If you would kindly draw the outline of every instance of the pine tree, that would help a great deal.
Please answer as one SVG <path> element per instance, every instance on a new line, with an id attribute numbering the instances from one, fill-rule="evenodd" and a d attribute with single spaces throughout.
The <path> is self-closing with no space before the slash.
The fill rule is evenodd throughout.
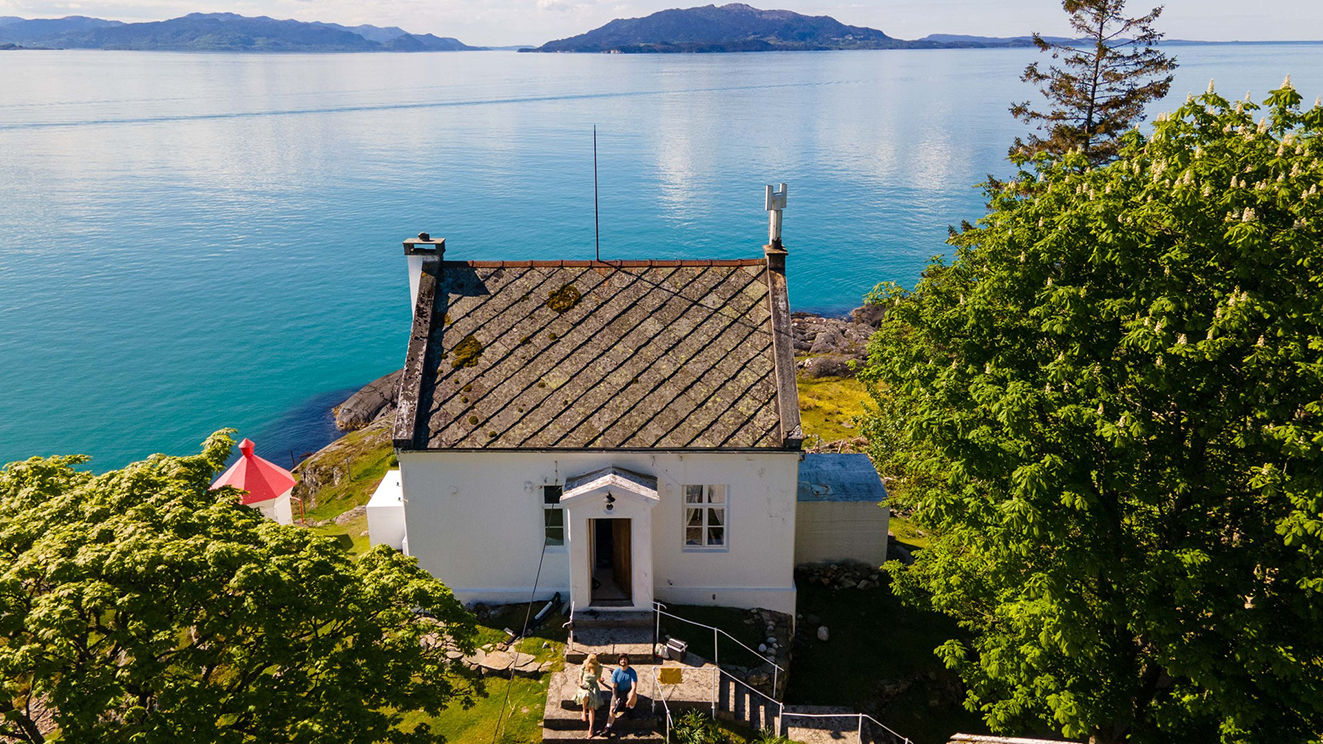
<path id="1" fill-rule="evenodd" d="M 1164 8 L 1160 6 L 1138 19 L 1124 16 L 1125 0 L 1063 0 L 1063 6 L 1080 41 L 1067 44 L 1049 42 L 1036 32 L 1032 38 L 1041 51 L 1050 53 L 1061 65 L 1051 64 L 1045 72 L 1037 61 L 1027 66 L 1021 80 L 1037 85 L 1050 106 L 1046 112 L 1035 110 L 1028 101 L 1011 106 L 1011 114 L 1039 129 L 1026 140 L 1017 138 L 1011 150 L 1012 158 L 1044 152 L 1056 155 L 1081 149 L 1093 164 L 1105 163 L 1116 156 L 1120 136 L 1142 120 L 1145 103 L 1165 97 L 1177 62 L 1155 47 L 1164 36 L 1152 27 Z"/>

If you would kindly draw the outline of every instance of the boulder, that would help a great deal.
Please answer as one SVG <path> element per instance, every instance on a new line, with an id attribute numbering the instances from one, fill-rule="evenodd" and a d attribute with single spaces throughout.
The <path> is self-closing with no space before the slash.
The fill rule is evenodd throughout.
<path id="1" fill-rule="evenodd" d="M 851 311 L 851 317 L 856 323 L 868 326 L 873 329 L 877 329 L 886 313 L 886 309 L 878 305 L 864 305 Z"/>
<path id="2" fill-rule="evenodd" d="M 818 332 L 810 348 L 810 353 L 819 354 L 825 354 L 843 351 L 846 345 L 846 340 L 841 331 L 834 327 L 829 327 Z"/>
<path id="3" fill-rule="evenodd" d="M 335 419 L 337 428 L 343 431 L 350 431 L 363 428 L 384 414 L 394 411 L 397 403 L 399 386 L 403 371 L 401 369 L 378 378 L 361 389 L 335 409 Z"/>
<path id="4" fill-rule="evenodd" d="M 366 513 L 366 505 L 359 505 L 335 517 L 334 522 L 338 525 L 343 525 Z"/>

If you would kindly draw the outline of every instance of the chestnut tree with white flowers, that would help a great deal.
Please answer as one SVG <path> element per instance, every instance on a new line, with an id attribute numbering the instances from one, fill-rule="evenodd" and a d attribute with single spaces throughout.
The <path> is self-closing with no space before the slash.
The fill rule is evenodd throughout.
<path id="1" fill-rule="evenodd" d="M 1099 167 L 1080 151 L 1017 158 L 1018 177 L 989 188 L 990 213 L 952 238 L 954 258 L 932 263 L 912 292 L 884 284 L 870 298 L 888 309 L 864 374 L 879 388 L 875 459 L 896 477 L 892 497 L 934 536 L 911 567 L 887 564 L 898 594 L 958 618 L 972 638 L 943 645 L 938 654 L 967 681 L 967 705 L 999 731 L 1049 728 L 1090 742 L 1301 743 L 1323 739 L 1323 106 L 1305 107 L 1289 80 L 1263 103 L 1227 101 L 1212 90 L 1156 120 L 1151 134 L 1125 133 L 1114 159 Z"/>

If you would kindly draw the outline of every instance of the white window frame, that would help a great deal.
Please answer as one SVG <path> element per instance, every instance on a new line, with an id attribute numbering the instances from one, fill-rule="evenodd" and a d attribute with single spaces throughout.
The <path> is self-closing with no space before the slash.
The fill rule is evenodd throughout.
<path id="1" fill-rule="evenodd" d="M 556 484 L 544 484 L 538 489 L 541 497 L 542 515 L 541 528 L 543 538 L 542 543 L 547 551 L 565 551 L 567 547 L 567 535 L 568 527 L 565 508 L 560 504 L 560 495 L 555 502 L 547 502 L 546 490 L 550 488 L 560 491 L 563 497 L 563 486 Z M 548 512 L 559 512 L 561 521 L 560 528 L 561 535 L 559 543 L 552 543 L 548 537 L 548 530 L 553 528 L 547 522 Z"/>
<path id="2" fill-rule="evenodd" d="M 686 484 L 681 486 L 681 515 L 682 519 L 681 534 L 682 550 L 689 552 L 724 552 L 729 550 L 730 540 L 729 518 L 730 494 L 729 486 L 722 484 Z M 718 544 L 709 543 L 712 528 L 720 528 L 722 542 Z M 701 544 L 690 544 L 690 529 L 700 529 Z M 701 525 L 690 525 L 690 513 L 693 509 L 700 511 Z M 690 501 L 691 489 L 700 488 L 702 501 Z M 720 513 L 720 524 L 715 524 L 710 521 L 714 511 Z"/>

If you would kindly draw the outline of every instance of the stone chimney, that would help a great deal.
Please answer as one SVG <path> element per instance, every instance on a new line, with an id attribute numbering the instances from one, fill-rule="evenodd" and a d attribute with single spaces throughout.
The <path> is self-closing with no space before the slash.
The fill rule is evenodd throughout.
<path id="1" fill-rule="evenodd" d="M 433 239 L 427 232 L 422 232 L 415 238 L 406 239 L 403 243 L 404 252 L 407 260 L 409 276 L 411 304 L 411 310 L 415 315 L 419 291 L 420 278 L 425 263 L 442 260 L 445 250 L 445 238 Z"/>

